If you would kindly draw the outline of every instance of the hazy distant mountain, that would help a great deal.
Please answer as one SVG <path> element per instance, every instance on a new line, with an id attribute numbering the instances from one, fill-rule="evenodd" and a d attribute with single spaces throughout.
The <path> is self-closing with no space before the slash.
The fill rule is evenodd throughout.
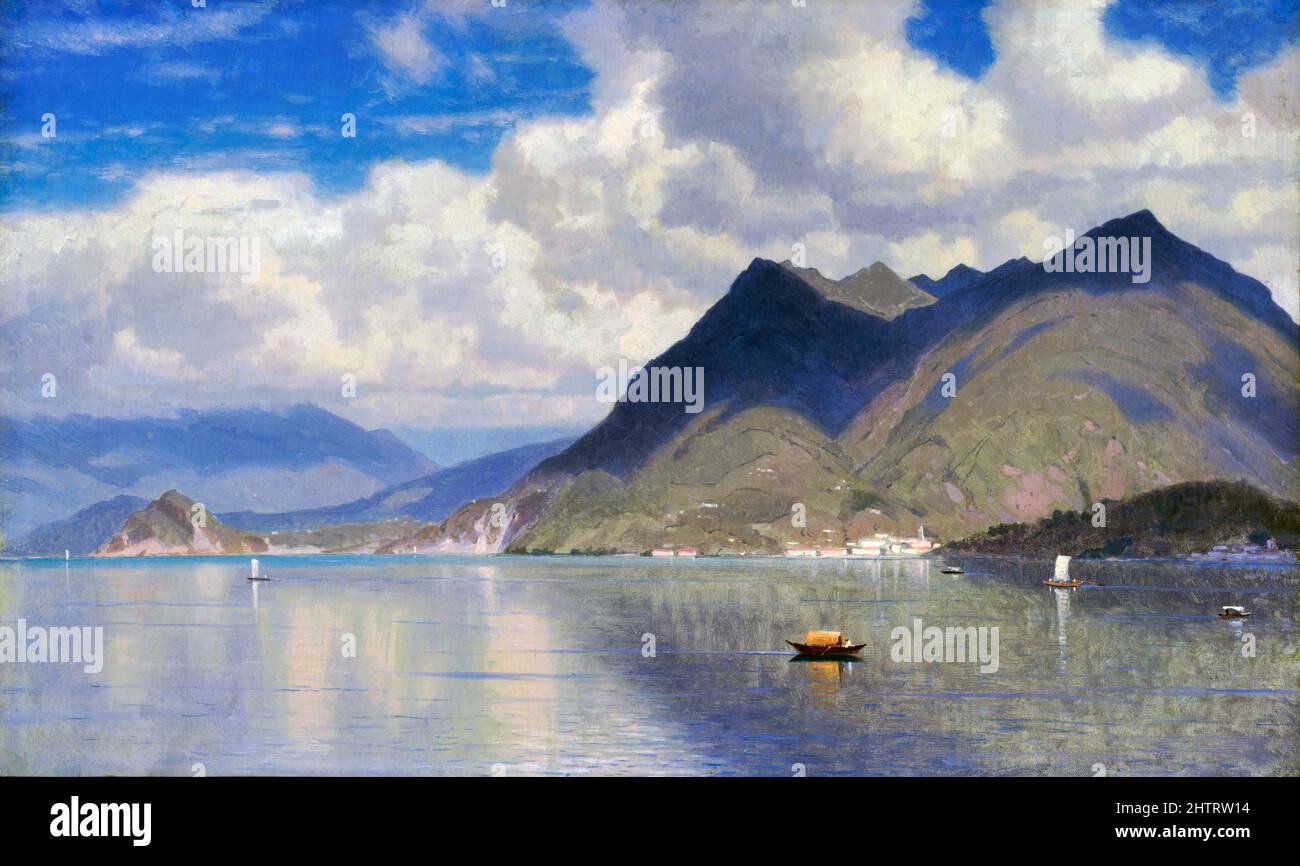
<path id="1" fill-rule="evenodd" d="M 385 430 L 368 431 L 315 405 L 301 404 L 279 411 L 248 409 L 183 411 L 173 418 L 110 419 L 76 415 L 60 418 L 10 419 L 0 430 L 0 518 L 6 537 L 20 537 L 39 524 L 61 519 L 86 506 L 124 494 L 152 497 L 161 489 L 184 489 L 211 509 L 289 510 L 332 504 L 372 494 L 393 484 L 429 474 L 438 467 Z"/>
<path id="2" fill-rule="evenodd" d="M 573 440 L 586 431 L 589 425 L 579 424 L 556 425 L 490 426 L 421 428 L 406 426 L 395 427 L 394 431 L 405 442 L 443 467 L 451 467 L 465 462 L 531 445 L 564 439 Z"/>
<path id="3" fill-rule="evenodd" d="M 963 536 L 1000 522 L 1023 521 L 1184 481 L 1240 478 L 1277 497 L 1300 497 L 1300 331 L 1263 285 L 1171 234 L 1144 210 L 1094 229 L 1088 236 L 1151 237 L 1153 260 L 1150 283 L 1135 283 L 1125 274 L 1054 273 L 1017 259 L 890 321 L 832 299 L 794 269 L 756 259 L 684 338 L 649 364 L 706 368 L 705 412 L 689 416 L 677 404 L 619 403 L 597 427 L 496 498 L 508 507 L 507 527 L 493 526 L 484 501 L 462 508 L 422 540 L 435 547 L 494 550 L 642 549 L 663 543 L 690 543 L 709 549 L 778 549 L 788 540 L 839 542 L 871 530 L 913 531 L 921 524 L 943 538 Z M 1254 376 L 1255 397 L 1242 396 L 1245 375 Z M 792 509 L 806 511 L 806 526 L 792 523 Z M 951 374 L 955 393 L 944 393 L 944 374 Z"/>
<path id="4" fill-rule="evenodd" d="M 297 529 L 333 524 L 372 521 L 396 517 L 405 517 L 428 522 L 437 522 L 466 502 L 506 489 L 540 461 L 563 450 L 576 440 L 569 438 L 527 445 L 461 463 L 420 478 L 390 487 L 374 495 L 331 507 L 280 513 L 235 512 L 223 514 L 222 518 L 227 524 L 260 532 Z"/>
<path id="5" fill-rule="evenodd" d="M 5 555 L 32 556 L 62 554 L 65 550 L 74 555 L 85 555 L 93 552 L 107 542 L 121 527 L 127 518 L 147 505 L 149 501 L 137 496 L 121 495 L 109 500 L 91 505 L 68 518 L 42 525 L 3 550 Z"/>

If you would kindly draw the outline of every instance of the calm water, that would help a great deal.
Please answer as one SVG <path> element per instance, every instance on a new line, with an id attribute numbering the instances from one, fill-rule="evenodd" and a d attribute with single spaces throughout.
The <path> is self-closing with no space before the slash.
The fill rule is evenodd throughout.
<path id="1" fill-rule="evenodd" d="M 244 560 L 213 559 L 0 563 L 0 624 L 103 626 L 106 658 L 102 674 L 86 675 L 78 664 L 0 664 L 0 774 L 189 774 L 198 762 L 211 774 L 792 774 L 800 763 L 808 774 L 1091 774 L 1102 763 L 1108 775 L 1297 773 L 1300 767 L 1296 569 L 1140 564 L 1076 564 L 1075 575 L 1101 579 L 1107 587 L 1060 593 L 1039 585 L 1051 565 L 965 559 L 968 575 L 944 576 L 937 562 L 652 561 L 642 558 L 268 557 L 272 583 L 249 584 Z M 891 630 L 918 618 L 926 625 L 999 627 L 999 671 L 983 674 L 971 663 L 907 664 L 890 660 Z M 866 646 L 857 664 L 793 662 L 782 640 L 814 627 L 838 628 Z M 1211 614 L 1226 603 L 1246 604 L 1255 614 L 1245 622 L 1220 621 Z M 655 635 L 655 657 L 643 656 L 643 635 Z M 1241 654 L 1245 634 L 1254 635 L 1256 657 Z M 355 658 L 343 654 L 347 634 L 355 636 Z"/>

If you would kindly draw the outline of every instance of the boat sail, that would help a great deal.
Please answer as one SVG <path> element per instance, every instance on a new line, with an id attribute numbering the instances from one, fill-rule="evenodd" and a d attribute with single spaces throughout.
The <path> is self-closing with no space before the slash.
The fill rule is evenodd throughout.
<path id="1" fill-rule="evenodd" d="M 1058 555 L 1055 564 L 1054 574 L 1053 578 L 1042 580 L 1045 585 L 1055 588 L 1075 588 L 1082 585 L 1083 581 L 1071 578 L 1069 571 L 1070 556 Z"/>
<path id="2" fill-rule="evenodd" d="M 269 575 L 260 573 L 260 563 L 256 558 L 250 560 L 250 574 L 247 579 L 250 581 L 266 581 L 270 580 Z"/>

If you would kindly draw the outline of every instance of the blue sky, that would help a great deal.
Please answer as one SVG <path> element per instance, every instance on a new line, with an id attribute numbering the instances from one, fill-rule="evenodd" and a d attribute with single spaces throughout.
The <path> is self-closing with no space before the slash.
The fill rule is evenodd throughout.
<path id="1" fill-rule="evenodd" d="M 4 43 L 1 84 L 7 112 L 0 120 L 8 171 L 0 181 L 4 209 L 103 203 L 118 200 L 142 173 L 154 168 L 306 170 L 325 194 L 356 190 L 376 161 L 437 157 L 465 170 L 486 171 L 500 137 L 520 121 L 543 115 L 579 116 L 589 112 L 592 75 L 555 24 L 575 3 L 510 3 L 489 15 L 424 17 L 419 29 L 433 50 L 424 67 L 396 68 L 375 49 L 373 34 L 409 9 L 410 3 L 229 2 L 210 0 L 204 9 L 175 0 L 163 3 L 15 3 L 0 12 Z M 1238 73 L 1271 60 L 1285 43 L 1297 40 L 1297 2 L 1276 1 L 1199 3 L 1124 0 L 1108 8 L 1104 20 L 1108 37 L 1152 42 L 1197 61 L 1217 95 L 1231 97 Z M 925 5 L 906 24 L 907 42 L 967 78 L 978 79 L 997 60 L 982 15 L 988 0 L 953 0 Z M 40 146 L 41 116 L 56 115 L 59 147 Z M 358 115 L 358 138 L 342 138 L 340 116 L 346 111 Z"/>
<path id="2" fill-rule="evenodd" d="M 1221 97 L 1231 96 L 1239 73 L 1272 59 L 1284 44 L 1296 41 L 1300 24 L 1300 4 L 1286 0 L 1223 0 L 1219 2 L 1198 2 L 1186 0 L 1122 0 L 1108 7 L 1103 20 L 1109 37 L 1131 41 L 1151 41 L 1176 54 L 1187 56 L 1202 64 L 1208 82 Z M 977 78 L 997 59 L 981 14 L 991 0 L 933 0 L 906 24 L 909 44 L 930 53 L 948 67 L 968 77 Z"/>
<path id="3" fill-rule="evenodd" d="M 3 122 L 4 138 L 39 132 L 42 114 L 56 115 L 59 148 L 32 148 L 15 155 L 21 164 L 6 187 L 11 206 L 111 200 L 129 189 L 138 172 L 161 166 L 207 169 L 308 170 L 326 193 L 356 189 L 372 163 L 393 158 L 423 159 L 435 156 L 463 168 L 485 170 L 499 137 L 518 121 L 542 114 L 562 115 L 586 113 L 590 75 L 552 24 L 568 4 L 551 3 L 532 11 L 516 3 L 487 17 L 428 20 L 421 29 L 438 54 L 426 79 L 392 70 L 373 47 L 370 34 L 403 9 L 397 4 L 286 2 L 277 4 L 210 2 L 202 9 L 174 0 L 169 3 L 97 4 L 93 15 L 76 10 L 51 11 L 50 4 L 22 4 L 5 10 L 0 26 L 7 34 L 4 84 L 9 110 Z M 217 15 L 227 16 L 209 39 L 194 32 L 200 22 Z M 344 111 L 358 116 L 357 138 L 340 135 Z M 120 47 L 105 38 L 114 31 L 123 35 Z"/>

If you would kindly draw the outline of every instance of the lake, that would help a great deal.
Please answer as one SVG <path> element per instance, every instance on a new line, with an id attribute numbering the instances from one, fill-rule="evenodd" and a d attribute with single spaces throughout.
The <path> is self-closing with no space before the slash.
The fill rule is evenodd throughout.
<path id="1" fill-rule="evenodd" d="M 247 559 L 222 558 L 0 562 L 0 625 L 103 627 L 103 670 L 89 675 L 80 664 L 0 663 L 0 774 L 694 775 L 1235 775 L 1300 773 L 1296 568 L 1076 561 L 1073 573 L 1106 585 L 1066 592 L 1043 587 L 1052 564 L 964 557 L 967 575 L 941 575 L 941 560 L 879 561 L 521 557 L 263 557 L 272 582 L 250 584 Z M 895 628 L 916 626 L 998 629 L 997 670 L 982 672 L 979 661 L 895 661 Z M 795 661 L 784 641 L 812 628 L 838 629 L 866 646 L 854 663 Z M 1225 622 L 1214 615 L 1222 604 L 1245 604 L 1252 618 Z"/>

